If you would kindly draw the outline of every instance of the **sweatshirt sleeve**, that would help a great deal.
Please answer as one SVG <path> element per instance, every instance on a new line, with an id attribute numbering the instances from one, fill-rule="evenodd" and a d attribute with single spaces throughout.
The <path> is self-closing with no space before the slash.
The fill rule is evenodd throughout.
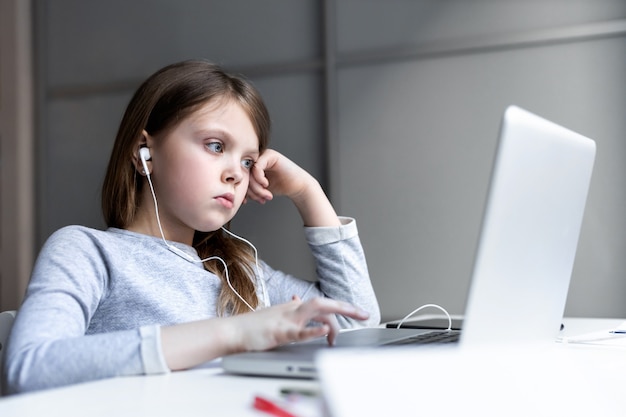
<path id="1" fill-rule="evenodd" d="M 168 372 L 160 347 L 159 326 L 146 326 L 141 328 L 86 335 L 90 320 L 107 288 L 107 269 L 97 246 L 89 237 L 75 229 L 62 229 L 49 238 L 37 259 L 24 301 L 17 314 L 10 336 L 5 357 L 4 376 L 4 387 L 8 394 L 54 387 L 103 378 L 117 376 Z"/>
<path id="2" fill-rule="evenodd" d="M 347 328 L 378 325 L 380 321 L 380 312 L 378 302 L 371 283 L 364 253 L 358 234 L 358 230 L 354 218 L 340 217 L 342 225 L 338 227 L 305 227 L 305 237 L 314 257 L 316 266 L 317 282 L 310 282 L 297 279 L 292 276 L 272 269 L 266 266 L 267 285 L 273 295 L 272 303 L 284 302 L 290 299 L 292 295 L 298 294 L 302 300 L 320 296 L 345 301 L 356 305 L 370 313 L 370 318 L 364 322 L 356 321 L 342 316 L 338 316 L 339 323 L 343 328 Z"/>

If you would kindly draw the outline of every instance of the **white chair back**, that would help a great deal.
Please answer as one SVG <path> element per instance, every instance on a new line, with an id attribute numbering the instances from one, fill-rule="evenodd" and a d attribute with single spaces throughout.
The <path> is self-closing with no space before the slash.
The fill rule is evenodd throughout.
<path id="1" fill-rule="evenodd" d="M 16 311 L 5 311 L 0 313 L 0 376 L 2 375 L 2 370 L 4 353 L 11 328 L 15 319 Z M 2 380 L 0 377 L 0 396 L 2 395 Z"/>

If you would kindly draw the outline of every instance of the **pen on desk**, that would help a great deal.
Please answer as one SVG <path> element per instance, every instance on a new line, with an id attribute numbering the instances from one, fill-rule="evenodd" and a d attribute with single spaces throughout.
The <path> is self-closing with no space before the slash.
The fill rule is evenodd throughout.
<path id="1" fill-rule="evenodd" d="M 610 333 L 623 335 L 621 334 L 626 334 L 626 322 L 622 322 L 619 326 L 615 327 L 614 329 L 610 331 Z"/>
<path id="2" fill-rule="evenodd" d="M 272 401 L 259 396 L 255 396 L 253 406 L 256 409 L 267 413 L 276 417 L 296 417 L 296 416 Z"/>

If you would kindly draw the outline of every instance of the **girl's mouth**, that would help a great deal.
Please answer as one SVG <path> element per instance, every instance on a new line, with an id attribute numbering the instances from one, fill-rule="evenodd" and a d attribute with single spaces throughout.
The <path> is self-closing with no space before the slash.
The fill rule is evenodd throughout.
<path id="1" fill-rule="evenodd" d="M 234 208 L 234 198 L 235 197 L 230 194 L 225 194 L 215 198 L 218 202 L 220 204 L 224 207 L 230 209 Z"/>

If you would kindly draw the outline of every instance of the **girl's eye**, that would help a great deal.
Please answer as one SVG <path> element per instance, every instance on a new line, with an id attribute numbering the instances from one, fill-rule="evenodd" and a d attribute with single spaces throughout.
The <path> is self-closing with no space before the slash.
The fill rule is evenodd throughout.
<path id="1" fill-rule="evenodd" d="M 251 159 L 244 159 L 242 162 L 242 166 L 247 169 L 250 170 L 254 165 L 255 161 Z"/>
<path id="2" fill-rule="evenodd" d="M 219 142 L 211 142 L 206 145 L 209 150 L 216 153 L 222 153 L 223 151 L 223 145 Z"/>

